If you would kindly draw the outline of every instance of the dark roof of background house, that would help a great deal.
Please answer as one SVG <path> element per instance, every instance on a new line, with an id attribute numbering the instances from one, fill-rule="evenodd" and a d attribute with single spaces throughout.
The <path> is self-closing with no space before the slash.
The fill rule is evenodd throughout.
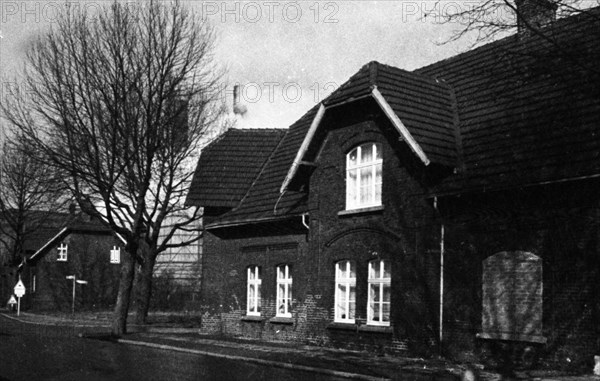
<path id="1" fill-rule="evenodd" d="M 34 211 L 39 216 L 35 217 L 45 220 L 36 231 L 27 238 L 24 249 L 27 252 L 35 252 L 59 232 L 64 226 L 70 217 L 69 213 L 54 212 Z"/>
<path id="2" fill-rule="evenodd" d="M 458 174 L 450 176 L 432 190 L 433 194 L 458 193 L 472 189 L 487 189 L 546 181 L 557 181 L 570 177 L 600 174 L 600 129 L 598 125 L 600 111 L 598 69 L 600 65 L 600 29 L 597 8 L 594 16 L 584 21 L 585 15 L 559 20 L 552 28 L 552 39 L 567 49 L 567 54 L 557 54 L 553 44 L 538 37 L 523 38 L 514 35 L 412 72 L 373 62 L 365 66 L 323 102 L 326 106 L 364 97 L 375 84 L 431 161 L 456 167 Z M 265 167 L 239 206 L 211 225 L 218 226 L 297 215 L 306 212 L 306 193 L 289 191 L 280 195 L 279 190 L 318 109 L 317 105 L 291 126 Z M 460 130 L 456 132 L 454 121 L 460 124 Z"/>
<path id="3" fill-rule="evenodd" d="M 56 243 L 72 233 L 85 233 L 109 235 L 113 234 L 112 230 L 102 224 L 99 220 L 91 218 L 82 212 L 77 212 L 73 214 L 69 213 L 52 213 L 36 232 L 30 236 L 25 244 L 25 248 L 26 252 L 32 252 L 39 258 L 45 255 Z"/>
<path id="4" fill-rule="evenodd" d="M 192 182 L 186 204 L 207 207 L 223 207 L 232 208 L 238 205 L 264 166 L 270 156 L 285 134 L 286 130 L 280 129 L 230 129 L 205 148 L 202 152 Z"/>
<path id="5" fill-rule="evenodd" d="M 472 190 L 496 189 L 598 175 L 600 171 L 600 7 L 576 16 L 560 20 L 544 32 L 550 41 L 534 35 L 526 39 L 515 35 L 420 69 L 416 72 L 447 82 L 454 89 L 457 99 L 465 166 L 457 175 L 449 177 L 433 191 L 434 194 L 461 193 Z"/>

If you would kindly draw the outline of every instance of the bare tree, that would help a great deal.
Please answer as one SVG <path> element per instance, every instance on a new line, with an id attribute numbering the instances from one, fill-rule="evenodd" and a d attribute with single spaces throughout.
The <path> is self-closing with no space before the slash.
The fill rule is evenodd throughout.
<path id="1" fill-rule="evenodd" d="M 4 247 L 9 256 L 4 260 L 8 266 L 15 266 L 23 261 L 25 245 L 35 232 L 46 223 L 56 210 L 60 210 L 70 200 L 65 195 L 66 191 L 62 186 L 62 182 L 56 172 L 40 163 L 36 158 L 36 152 L 25 147 L 19 146 L 19 140 L 11 139 L 4 143 L 0 158 L 0 242 Z"/>
<path id="2" fill-rule="evenodd" d="M 527 34 L 539 36 L 549 42 L 555 42 L 552 32 L 544 28 L 548 24 L 543 20 L 548 18 L 552 19 L 572 16 L 580 14 L 588 17 L 592 20 L 598 21 L 600 17 L 599 12 L 589 11 L 592 7 L 600 5 L 600 0 L 483 0 L 485 1 L 464 3 L 464 7 L 447 7 L 454 12 L 449 12 L 442 15 L 443 22 L 461 25 L 447 42 L 453 41 L 463 38 L 467 35 L 475 36 L 475 44 L 487 42 L 507 33 L 511 33 L 519 29 Z"/>
<path id="3" fill-rule="evenodd" d="M 6 118 L 27 140 L 29 144 L 44 153 L 50 164 L 66 173 L 70 189 L 83 211 L 100 219 L 126 242 L 114 315 L 113 334 L 120 335 L 126 332 L 126 322 L 130 305 L 136 263 L 141 267 L 142 283 L 138 320 L 145 322 L 151 290 L 152 272 L 157 254 L 171 247 L 186 245 L 200 238 L 199 233 L 185 242 L 169 243 L 177 230 L 199 231 L 200 208 L 184 208 L 184 199 L 190 184 L 200 144 L 206 131 L 221 120 L 222 107 L 217 87 L 220 76 L 213 59 L 214 32 L 210 26 L 178 2 L 162 3 L 153 1 L 147 4 L 114 2 L 94 15 L 79 13 L 72 9 L 60 16 L 50 32 L 39 38 L 28 51 L 24 77 L 28 87 L 28 96 L 15 96 L 2 106 Z M 179 216 L 178 222 L 165 231 L 164 221 L 170 216 Z"/>

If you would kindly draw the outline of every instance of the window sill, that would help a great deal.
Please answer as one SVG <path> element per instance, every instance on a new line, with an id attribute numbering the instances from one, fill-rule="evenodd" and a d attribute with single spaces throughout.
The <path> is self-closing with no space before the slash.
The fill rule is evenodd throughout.
<path id="1" fill-rule="evenodd" d="M 547 338 L 543 336 L 535 335 L 529 335 L 513 333 L 505 333 L 487 332 L 485 333 L 477 333 L 476 337 L 480 339 L 505 340 L 506 341 L 515 341 L 530 342 L 544 344 L 547 342 Z"/>
<path id="2" fill-rule="evenodd" d="M 247 316 L 242 317 L 241 320 L 247 322 L 263 322 L 265 319 L 265 317 L 261 316 L 245 315 Z"/>
<path id="3" fill-rule="evenodd" d="M 389 334 L 393 333 L 393 328 L 390 326 L 363 325 L 358 325 L 354 323 L 349 323 L 333 322 L 328 325 L 327 328 L 333 330 L 341 330 L 362 332 L 369 333 L 382 333 Z"/>
<path id="4" fill-rule="evenodd" d="M 293 318 L 289 317 L 274 317 L 269 320 L 269 322 L 272 324 L 279 324 L 292 325 L 294 322 Z"/>
<path id="5" fill-rule="evenodd" d="M 358 327 L 358 331 L 363 332 L 386 333 L 392 333 L 393 331 L 392 327 L 390 326 L 376 325 L 362 325 Z"/>
<path id="6" fill-rule="evenodd" d="M 351 216 L 356 215 L 373 213 L 382 212 L 384 209 L 383 205 L 379 205 L 379 206 L 368 207 L 362 208 L 343 210 L 339 212 L 338 211 L 338 216 L 342 217 L 347 216 Z"/>
<path id="7" fill-rule="evenodd" d="M 357 327 L 358 326 L 354 323 L 350 323 L 332 322 L 334 323 L 330 323 L 327 327 L 327 329 L 338 330 L 347 330 L 356 331 Z"/>

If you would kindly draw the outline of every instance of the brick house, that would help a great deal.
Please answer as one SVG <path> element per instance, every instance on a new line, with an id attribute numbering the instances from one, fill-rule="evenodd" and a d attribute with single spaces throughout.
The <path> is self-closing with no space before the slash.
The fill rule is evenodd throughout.
<path id="1" fill-rule="evenodd" d="M 187 203 L 205 207 L 205 229 L 202 268 L 203 331 L 272 341 L 291 340 L 344 347 L 390 351 L 436 352 L 440 347 L 448 355 L 492 351 L 499 346 L 511 346 L 521 357 L 539 356 L 556 361 L 587 361 L 600 350 L 600 156 L 600 12 L 597 8 L 581 15 L 555 21 L 545 28 L 545 36 L 518 34 L 411 72 L 372 61 L 286 130 L 229 130 L 202 153 Z"/>
<path id="2" fill-rule="evenodd" d="M 72 293 L 73 281 L 65 277 L 74 275 L 76 279 L 87 281 L 86 285 L 77 284 L 75 308 L 80 310 L 103 309 L 113 306 L 116 299 L 123 243 L 108 229 L 98 222 L 80 213 L 61 214 L 60 225 L 42 227 L 38 236 L 27 244 L 29 254 L 25 262 L 18 268 L 27 291 L 22 303 L 25 309 L 61 311 L 70 311 L 72 304 Z"/>

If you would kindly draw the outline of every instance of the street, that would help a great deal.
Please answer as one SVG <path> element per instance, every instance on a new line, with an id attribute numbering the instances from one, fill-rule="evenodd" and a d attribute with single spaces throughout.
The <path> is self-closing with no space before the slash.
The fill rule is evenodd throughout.
<path id="1" fill-rule="evenodd" d="M 264 366 L 245 362 L 129 345 L 104 340 L 76 337 L 70 328 L 22 324 L 0 316 L 0 380 L 90 380 L 252 380 L 335 380 L 339 378 L 313 373 Z"/>

